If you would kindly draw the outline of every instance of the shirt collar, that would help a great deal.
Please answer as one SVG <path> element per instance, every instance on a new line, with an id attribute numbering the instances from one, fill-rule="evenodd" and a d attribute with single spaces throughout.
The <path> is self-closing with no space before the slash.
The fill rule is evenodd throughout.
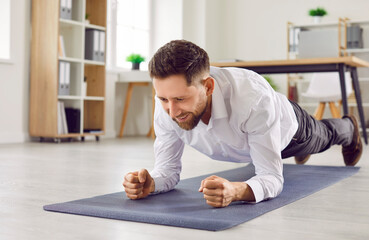
<path id="1" fill-rule="evenodd" d="M 217 119 L 224 118 L 228 117 L 228 114 L 227 109 L 225 104 L 223 95 L 220 89 L 219 85 L 215 79 L 214 84 L 214 90 L 212 96 L 212 102 L 211 119 Z"/>

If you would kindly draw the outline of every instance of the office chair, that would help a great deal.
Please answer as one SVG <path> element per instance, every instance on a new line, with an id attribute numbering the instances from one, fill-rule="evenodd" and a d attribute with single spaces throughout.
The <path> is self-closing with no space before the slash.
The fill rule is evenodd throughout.
<path id="1" fill-rule="evenodd" d="M 307 90 L 305 93 L 302 93 L 302 96 L 312 99 L 316 100 L 320 103 L 313 116 L 318 120 L 322 120 L 324 112 L 326 103 L 328 103 L 333 118 L 341 118 L 340 110 L 341 108 L 341 91 L 339 77 L 339 72 L 331 72 L 329 73 L 314 73 L 311 80 Z M 345 73 L 346 93 L 349 97 L 353 92 L 351 79 L 349 71 Z M 335 102 L 338 102 L 338 108 L 335 103 Z"/>

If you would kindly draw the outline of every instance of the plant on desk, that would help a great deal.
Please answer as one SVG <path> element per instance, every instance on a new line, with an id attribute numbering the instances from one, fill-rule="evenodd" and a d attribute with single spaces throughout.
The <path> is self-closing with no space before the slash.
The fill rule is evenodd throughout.
<path id="1" fill-rule="evenodd" d="M 276 91 L 278 90 L 278 87 L 270 76 L 263 76 L 266 81 L 270 84 L 272 88 Z"/>
<path id="2" fill-rule="evenodd" d="M 139 70 L 140 67 L 140 63 L 145 61 L 145 57 L 144 57 L 139 54 L 135 54 L 133 53 L 128 56 L 127 55 L 126 61 L 131 62 L 132 64 L 132 70 Z"/>
<path id="3" fill-rule="evenodd" d="M 319 8 L 314 9 L 310 9 L 309 11 L 309 15 L 313 17 L 313 22 L 316 23 L 320 23 L 323 16 L 327 15 L 327 11 L 323 8 L 317 7 Z"/>

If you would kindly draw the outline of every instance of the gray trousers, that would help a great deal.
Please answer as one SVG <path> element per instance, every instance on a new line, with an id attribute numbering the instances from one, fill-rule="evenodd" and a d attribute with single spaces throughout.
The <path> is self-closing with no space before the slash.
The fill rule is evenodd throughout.
<path id="1" fill-rule="evenodd" d="M 290 143 L 282 152 L 282 158 L 286 158 L 294 156 L 302 156 L 322 152 L 326 150 L 334 144 L 348 146 L 352 141 L 354 126 L 350 119 L 346 118 L 342 119 L 329 119 L 317 120 L 311 116 L 296 103 L 290 101 L 296 115 L 298 123 L 298 129 Z"/>

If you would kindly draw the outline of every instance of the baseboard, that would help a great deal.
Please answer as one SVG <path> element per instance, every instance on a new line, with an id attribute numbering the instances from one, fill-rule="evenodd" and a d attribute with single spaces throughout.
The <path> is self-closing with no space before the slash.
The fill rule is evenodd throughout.
<path id="1" fill-rule="evenodd" d="M 12 133 L 1 133 L 0 136 L 0 144 L 20 143 L 31 141 L 31 138 L 28 133 L 20 133 L 16 134 Z M 104 132 L 106 133 L 101 137 L 103 138 L 116 138 L 117 134 L 116 131 L 112 130 Z"/>
<path id="2" fill-rule="evenodd" d="M 117 134 L 115 130 L 106 130 L 104 135 L 101 137 L 106 138 L 116 138 Z"/>
<path id="3" fill-rule="evenodd" d="M 20 133 L 16 134 L 12 133 L 1 133 L 0 136 L 0 144 L 18 143 L 23 143 L 30 140 L 29 135 L 28 133 Z"/>

